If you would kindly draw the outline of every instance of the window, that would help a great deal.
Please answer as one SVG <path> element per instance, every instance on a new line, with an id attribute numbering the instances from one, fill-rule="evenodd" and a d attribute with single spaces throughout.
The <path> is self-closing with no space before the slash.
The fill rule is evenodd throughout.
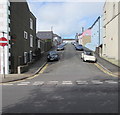
<path id="1" fill-rule="evenodd" d="M 33 29 L 33 21 L 30 17 L 30 29 Z"/>
<path id="2" fill-rule="evenodd" d="M 25 30 L 24 32 L 24 38 L 27 39 L 28 38 L 28 34 Z"/>
<path id="3" fill-rule="evenodd" d="M 40 48 L 40 40 L 38 40 L 38 48 Z"/>
<path id="4" fill-rule="evenodd" d="M 113 18 L 115 15 L 115 2 L 113 5 Z"/>
<path id="5" fill-rule="evenodd" d="M 30 35 L 30 47 L 33 47 L 33 37 L 34 36 Z"/>
<path id="6" fill-rule="evenodd" d="M 27 52 L 24 52 L 24 62 L 26 65 L 28 57 L 27 56 Z"/>
<path id="7" fill-rule="evenodd" d="M 30 62 L 32 62 L 32 51 L 30 51 Z"/>
<path id="8" fill-rule="evenodd" d="M 104 21 L 106 18 L 106 9 L 104 12 Z"/>

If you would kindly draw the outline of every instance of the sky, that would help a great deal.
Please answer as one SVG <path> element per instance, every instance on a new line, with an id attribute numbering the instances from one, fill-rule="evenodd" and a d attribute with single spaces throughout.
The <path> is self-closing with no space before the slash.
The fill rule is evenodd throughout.
<path id="1" fill-rule="evenodd" d="M 81 33 L 82 29 L 80 28 L 84 27 L 84 29 L 86 29 L 90 27 L 98 17 L 102 15 L 104 0 L 82 0 L 84 1 L 80 0 L 27 0 L 29 5 L 29 7 L 32 13 L 36 16 L 37 20 L 37 31 L 45 31 L 50 30 L 52 29 L 54 33 L 59 35 L 63 38 L 74 38 L 76 33 Z"/>

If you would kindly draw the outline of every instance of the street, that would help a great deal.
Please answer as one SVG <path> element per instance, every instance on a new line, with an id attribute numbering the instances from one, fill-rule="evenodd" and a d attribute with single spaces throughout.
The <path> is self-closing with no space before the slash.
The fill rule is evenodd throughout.
<path id="1" fill-rule="evenodd" d="M 58 61 L 52 62 L 48 62 L 41 72 L 32 78 L 21 81 L 11 83 L 7 83 L 2 85 L 2 112 L 5 113 L 118 113 L 118 79 L 117 77 L 113 77 L 107 74 L 102 71 L 93 63 L 87 62 L 83 62 L 81 58 L 81 51 L 76 51 L 73 45 L 69 44 L 67 44 L 64 51 L 58 51 L 60 56 L 60 60 Z"/>

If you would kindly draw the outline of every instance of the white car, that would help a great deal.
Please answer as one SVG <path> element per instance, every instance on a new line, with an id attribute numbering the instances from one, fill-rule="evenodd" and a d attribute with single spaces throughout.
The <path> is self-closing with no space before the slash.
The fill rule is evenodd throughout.
<path id="1" fill-rule="evenodd" d="M 81 59 L 83 59 L 83 61 L 89 61 L 96 62 L 97 60 L 94 53 L 91 51 L 84 51 L 81 55 Z"/>

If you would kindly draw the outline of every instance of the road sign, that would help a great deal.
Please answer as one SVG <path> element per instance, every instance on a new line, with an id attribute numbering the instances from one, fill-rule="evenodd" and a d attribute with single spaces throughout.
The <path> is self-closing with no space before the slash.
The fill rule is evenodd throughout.
<path id="1" fill-rule="evenodd" d="M 0 46 L 4 46 L 3 47 L 7 45 L 8 44 L 8 40 L 4 37 L 1 37 L 0 40 Z"/>

